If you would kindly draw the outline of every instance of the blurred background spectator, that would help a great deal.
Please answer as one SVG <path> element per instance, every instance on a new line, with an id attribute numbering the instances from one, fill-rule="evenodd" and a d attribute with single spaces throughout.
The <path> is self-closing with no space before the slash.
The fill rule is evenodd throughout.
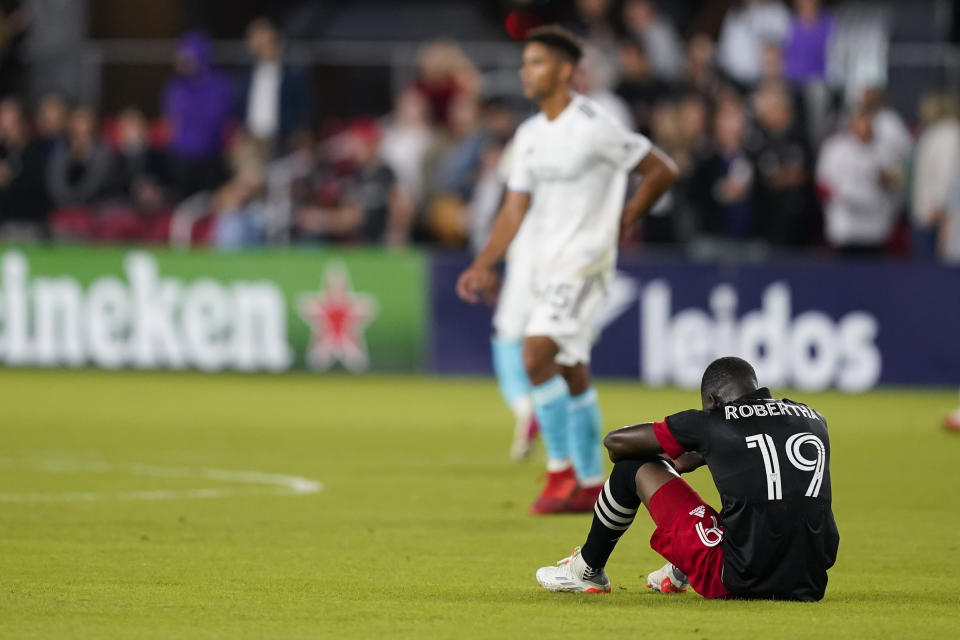
<path id="1" fill-rule="evenodd" d="M 232 107 L 234 92 L 227 78 L 213 66 L 210 40 L 203 34 L 194 32 L 183 36 L 178 43 L 175 64 L 176 75 L 169 82 L 164 92 L 163 111 L 171 129 L 169 150 L 174 188 L 182 198 L 217 186 L 224 180 L 225 168 L 221 153 L 224 147 L 224 138 Z"/>
<path id="2" fill-rule="evenodd" d="M 261 245 L 265 240 L 265 204 L 263 199 L 265 186 L 265 167 L 263 159 L 263 150 L 259 140 L 248 134 L 240 134 L 233 139 L 229 154 L 232 177 L 214 193 L 211 209 L 215 215 L 212 243 L 218 249 L 228 250 Z"/>
<path id="3" fill-rule="evenodd" d="M 752 98 L 758 125 L 751 150 L 755 165 L 757 206 L 762 216 L 760 223 L 764 238 L 773 245 L 797 247 L 807 246 L 816 238 L 819 219 L 812 190 L 811 170 L 813 161 L 802 131 L 795 118 L 793 103 L 784 86 L 774 81 L 760 86 Z"/>
<path id="4" fill-rule="evenodd" d="M 150 142 L 148 123 L 143 113 L 138 109 L 132 107 L 124 110 L 117 119 L 113 181 L 113 193 L 119 200 L 129 202 L 136 211 L 143 213 L 156 213 L 170 206 L 170 173 L 166 155 Z"/>
<path id="5" fill-rule="evenodd" d="M 398 185 L 394 174 L 382 160 L 379 151 L 381 131 L 374 121 L 358 121 L 340 136 L 342 160 L 349 164 L 349 172 L 345 178 L 340 197 L 332 206 L 307 206 L 301 209 L 297 218 L 297 224 L 302 237 L 323 241 L 342 241 L 386 244 L 390 246 L 400 246 L 408 243 L 412 214 L 410 199 Z"/>
<path id="6" fill-rule="evenodd" d="M 840 132 L 825 142 L 821 151 L 817 167 L 817 185 L 824 203 L 825 232 L 828 242 L 843 255 L 853 257 L 881 255 L 892 233 L 896 215 L 898 200 L 899 175 L 896 166 L 897 158 L 891 156 L 888 148 L 878 144 L 875 128 L 875 114 L 864 106 L 852 114 L 846 131 Z"/>
<path id="7" fill-rule="evenodd" d="M 271 156 L 280 155 L 284 150 L 289 137 L 294 131 L 308 127 L 314 106 L 311 102 L 303 70 L 285 59 L 280 33 L 269 19 L 260 17 L 251 22 L 247 29 L 246 38 L 247 47 L 254 59 L 254 63 L 244 72 L 238 95 L 238 114 L 248 133 L 268 150 Z"/>
<path id="8" fill-rule="evenodd" d="M 6 98 L 0 104 L 0 234 L 4 239 L 21 240 L 37 240 L 47 236 L 46 216 L 50 206 L 46 187 L 47 171 L 47 154 L 42 144 L 32 139 L 21 105 L 16 99 Z"/>
<path id="9" fill-rule="evenodd" d="M 922 129 L 917 143 L 913 171 L 914 181 L 912 187 L 912 221 L 914 249 L 919 256 L 930 258 L 936 254 L 939 219 L 946 205 L 947 195 L 952 182 L 956 181 L 960 166 L 960 126 L 957 99 L 953 96 L 941 93 L 933 93 L 924 97 L 920 106 Z"/>
<path id="10" fill-rule="evenodd" d="M 429 104 L 422 93 L 413 88 L 406 88 L 399 94 L 393 111 L 387 121 L 381 145 L 381 156 L 397 177 L 398 183 L 409 195 L 415 208 L 420 208 L 423 204 L 425 188 L 424 164 L 427 153 L 434 144 L 434 139 L 437 133 L 430 123 L 431 114 Z"/>
<path id="11" fill-rule="evenodd" d="M 443 124 L 447 123 L 450 104 L 457 95 L 464 94 L 475 96 L 479 91 L 479 74 L 475 66 L 457 45 L 448 41 L 438 41 L 425 46 L 418 58 L 418 71 L 413 87 L 423 95 L 429 104 L 432 122 Z"/>
<path id="12" fill-rule="evenodd" d="M 700 229 L 709 235 L 724 239 L 751 239 L 757 234 L 754 197 L 754 170 L 744 145 L 746 133 L 746 116 L 742 103 L 736 98 L 731 97 L 724 100 L 717 108 L 713 123 L 714 136 L 710 151 L 700 160 L 695 168 L 690 184 L 695 204 L 698 208 Z"/>
<path id="13" fill-rule="evenodd" d="M 627 0 L 623 6 L 623 14 L 624 24 L 629 36 L 628 40 L 638 44 L 647 54 L 653 74 L 662 79 L 673 82 L 679 79 L 683 71 L 684 57 L 682 44 L 674 26 L 670 21 L 659 14 L 655 3 L 650 0 Z"/>
<path id="14" fill-rule="evenodd" d="M 940 219 L 939 228 L 938 254 L 946 262 L 954 264 L 960 263 L 960 172 L 956 172 L 949 186 L 942 215 Z"/>
<path id="15" fill-rule="evenodd" d="M 98 135 L 96 116 L 88 107 L 77 107 L 69 116 L 67 127 L 67 138 L 55 148 L 50 157 L 47 174 L 47 187 L 53 203 L 58 206 L 90 206 L 98 204 L 107 193 L 111 181 L 113 168 L 109 151 Z"/>
<path id="16" fill-rule="evenodd" d="M 656 76 L 644 46 L 633 40 L 628 40 L 620 46 L 620 56 L 621 78 L 615 89 L 616 94 L 622 99 L 637 130 L 649 136 L 651 129 L 654 104 L 669 94 L 670 87 L 666 82 Z"/>
<path id="17" fill-rule="evenodd" d="M 60 93 L 50 93 L 42 97 L 36 110 L 35 123 L 35 136 L 45 149 L 48 154 L 65 138 L 69 108 L 68 104 Z"/>
<path id="18" fill-rule="evenodd" d="M 784 44 L 786 75 L 791 82 L 800 85 L 824 80 L 826 73 L 826 58 L 829 44 L 834 28 L 834 21 L 832 15 L 823 9 L 819 0 L 793 0 L 794 12 L 790 19 L 789 28 Z"/>
<path id="19" fill-rule="evenodd" d="M 720 66 L 727 76 L 741 88 L 750 88 L 760 80 L 762 73 L 763 50 L 766 45 L 780 46 L 786 39 L 789 27 L 789 13 L 784 5 L 774 0 L 736 0 L 725 16 L 719 40 L 718 51 L 718 58 Z"/>

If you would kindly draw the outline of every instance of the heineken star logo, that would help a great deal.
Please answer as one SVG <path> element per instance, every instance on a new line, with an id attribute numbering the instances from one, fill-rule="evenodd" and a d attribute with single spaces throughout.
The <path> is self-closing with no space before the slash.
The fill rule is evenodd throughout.
<path id="1" fill-rule="evenodd" d="M 348 272 L 342 263 L 331 263 L 325 268 L 321 290 L 316 293 L 302 295 L 299 300 L 298 309 L 302 319 L 311 327 L 311 339 L 307 354 L 307 362 L 310 367 L 325 370 L 339 362 L 350 371 L 363 371 L 369 366 L 369 356 L 364 334 L 366 328 L 376 315 L 378 308 L 375 298 L 369 294 L 353 292 Z"/>

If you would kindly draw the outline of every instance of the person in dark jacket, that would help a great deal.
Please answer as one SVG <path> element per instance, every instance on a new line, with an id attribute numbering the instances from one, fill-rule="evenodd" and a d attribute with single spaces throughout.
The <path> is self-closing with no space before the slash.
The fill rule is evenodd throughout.
<path id="1" fill-rule="evenodd" d="M 85 107 L 78 107 L 70 114 L 67 130 L 67 140 L 56 147 L 51 154 L 47 168 L 47 186 L 54 203 L 59 206 L 86 206 L 97 205 L 102 197 L 106 195 L 110 186 L 113 167 L 110 151 L 97 135 L 97 121 L 92 111 Z"/>
<path id="2" fill-rule="evenodd" d="M 15 239 L 39 239 L 47 236 L 46 218 L 50 205 L 45 185 L 46 177 L 46 153 L 43 145 L 30 137 L 21 105 L 15 99 L 9 98 L 0 102 L 0 237 Z"/>
<path id="3" fill-rule="evenodd" d="M 238 116 L 251 136 L 264 144 L 274 156 L 282 154 L 286 149 L 291 133 L 309 127 L 310 97 L 306 76 L 302 68 L 285 59 L 281 36 L 272 22 L 265 18 L 257 18 L 250 23 L 247 30 L 247 46 L 255 61 L 244 73 L 237 98 Z"/>

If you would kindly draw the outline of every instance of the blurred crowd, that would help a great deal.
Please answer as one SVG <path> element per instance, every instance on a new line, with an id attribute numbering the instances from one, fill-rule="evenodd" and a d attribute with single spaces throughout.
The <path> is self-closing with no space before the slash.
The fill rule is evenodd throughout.
<path id="1" fill-rule="evenodd" d="M 310 243 L 426 244 L 477 248 L 484 243 L 502 197 L 513 131 L 534 108 L 514 95 L 495 95 L 485 89 L 484 75 L 457 44 L 443 40 L 423 45 L 414 78 L 397 93 L 391 113 L 316 125 L 316 97 L 306 71 L 286 58 L 282 36 L 270 21 L 260 18 L 249 24 L 246 36 L 251 62 L 239 77 L 228 76 L 213 64 L 211 43 L 203 33 L 187 33 L 178 42 L 174 72 L 162 95 L 162 118 L 149 121 L 136 106 L 106 117 L 51 92 L 29 110 L 13 96 L 0 100 L 0 233 L 5 239 L 93 242 L 207 244 L 225 250 L 269 244 Z M 885 103 L 881 82 L 837 83 L 827 79 L 830 57 L 843 50 L 835 17 L 816 0 L 742 0 L 724 13 L 718 39 L 700 32 L 684 37 L 653 0 L 578 0 L 568 27 L 584 38 L 587 53 L 575 80 L 577 90 L 593 98 L 629 128 L 641 131 L 672 156 L 680 168 L 680 179 L 638 226 L 630 242 L 635 248 L 670 247 L 706 256 L 731 252 L 762 257 L 772 251 L 817 250 L 847 255 L 893 255 L 960 260 L 960 129 L 956 97 L 937 92 L 921 97 L 913 127 Z"/>

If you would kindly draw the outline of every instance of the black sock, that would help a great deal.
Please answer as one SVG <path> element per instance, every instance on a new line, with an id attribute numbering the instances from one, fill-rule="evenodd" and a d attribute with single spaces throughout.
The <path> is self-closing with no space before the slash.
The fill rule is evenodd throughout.
<path id="1" fill-rule="evenodd" d="M 641 502 L 637 494 L 635 477 L 638 470 L 645 461 L 627 460 L 616 463 L 602 490 L 595 506 L 593 519 L 590 531 L 581 551 L 581 557 L 591 569 L 598 571 L 604 567 L 617 542 L 633 521 Z"/>

